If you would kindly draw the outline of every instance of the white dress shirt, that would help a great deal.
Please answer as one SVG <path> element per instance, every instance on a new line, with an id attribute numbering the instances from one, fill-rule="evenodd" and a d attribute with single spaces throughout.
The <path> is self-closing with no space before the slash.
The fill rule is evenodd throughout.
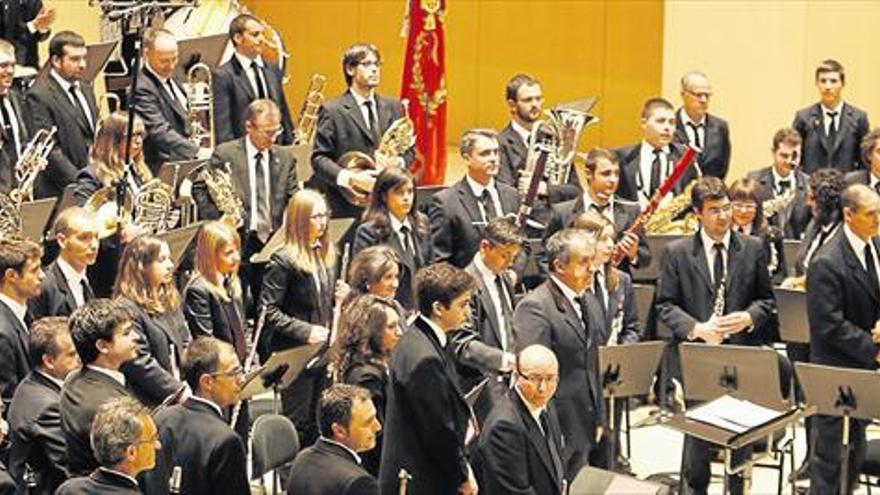
<path id="1" fill-rule="evenodd" d="M 553 274 L 551 274 L 550 278 L 560 289 L 570 304 L 574 309 L 579 319 L 583 320 L 583 315 L 581 311 L 580 303 L 576 300 L 579 296 L 575 291 L 570 288 Z"/>
<path id="2" fill-rule="evenodd" d="M 256 160 L 255 156 L 259 153 L 262 157 L 261 162 L 263 173 L 264 184 L 267 197 L 261 199 L 267 203 L 269 207 L 267 211 L 271 212 L 271 203 L 268 196 L 271 195 L 271 181 L 269 164 L 270 156 L 269 150 L 259 151 L 251 141 L 249 136 L 246 136 L 245 143 L 245 149 L 247 157 L 247 164 L 250 199 L 249 210 L 250 212 L 248 229 L 252 231 L 257 231 L 257 221 L 258 205 L 256 177 Z M 271 229 L 271 218 L 269 218 L 270 226 Z"/>
<path id="3" fill-rule="evenodd" d="M 638 198 L 640 206 L 644 207 L 654 192 L 650 190 L 651 180 L 652 166 L 654 159 L 654 147 L 643 140 L 640 149 L 640 159 L 639 166 L 640 180 L 636 182 L 639 190 Z M 661 148 L 660 159 L 660 184 L 669 175 L 671 171 L 669 155 L 670 155 L 670 149 L 668 145 Z"/>
<path id="4" fill-rule="evenodd" d="M 788 190 L 792 192 L 795 191 L 797 186 L 796 181 L 796 175 L 794 171 L 790 170 L 788 176 L 782 176 L 777 172 L 775 167 L 771 166 L 771 170 L 773 179 L 773 192 L 774 196 L 778 196 L 782 194 L 781 186 L 779 185 L 781 181 L 787 181 L 790 185 Z"/>
<path id="5" fill-rule="evenodd" d="M 447 337 L 446 332 L 435 323 L 429 318 L 422 314 L 420 317 L 427 323 L 429 327 L 433 332 L 437 339 L 439 340 L 441 347 L 445 347 L 447 343 Z"/>
<path id="6" fill-rule="evenodd" d="M 484 186 L 478 183 L 467 174 L 465 177 L 467 183 L 477 200 L 477 204 L 482 218 L 482 223 L 487 223 L 489 219 L 488 218 L 484 207 L 481 198 L 484 190 L 488 190 L 490 198 L 492 201 L 498 216 L 503 216 L 503 212 L 498 191 L 495 182 L 494 178 L 489 181 L 487 185 Z"/>
<path id="7" fill-rule="evenodd" d="M 27 312 L 27 308 L 26 304 L 22 304 L 16 301 L 4 294 L 0 293 L 0 300 L 9 308 L 24 327 L 27 331 L 28 326 L 25 322 L 25 316 Z"/>
<path id="8" fill-rule="evenodd" d="M 485 264 L 478 253 L 474 259 L 474 264 L 478 271 L 488 292 L 498 319 L 500 342 L 502 350 L 508 351 L 507 332 L 507 323 L 505 318 L 502 303 L 502 297 L 506 298 L 505 294 L 500 294 L 497 287 L 496 282 L 498 275 L 491 271 Z"/>
<path id="9" fill-rule="evenodd" d="M 834 112 L 837 114 L 833 117 L 833 121 L 835 125 L 835 128 L 838 132 L 840 129 L 840 124 L 842 113 L 843 101 L 840 101 L 837 106 L 833 109 L 828 109 L 823 105 L 819 104 L 822 112 L 824 130 L 827 136 L 832 122 L 832 118 L 829 114 L 829 112 Z"/>
<path id="10" fill-rule="evenodd" d="M 590 209 L 597 210 L 591 206 L 595 204 L 598 209 L 601 210 L 601 214 L 614 226 L 614 196 L 612 195 L 609 199 L 608 203 L 603 207 L 597 203 L 595 203 L 589 193 L 587 192 L 583 194 L 584 211 L 588 212 L 592 210 Z"/>
<path id="11" fill-rule="evenodd" d="M 367 128 L 374 131 L 378 134 L 378 130 L 373 130 L 369 112 L 365 104 L 368 100 L 372 103 L 372 107 L 378 126 L 378 115 L 377 100 L 373 91 L 366 99 L 354 91 L 349 91 L 355 100 L 358 107 L 362 115 Z"/>
<path id="12" fill-rule="evenodd" d="M 259 54 L 254 60 L 235 50 L 234 55 L 244 69 L 247 78 L 253 90 L 253 94 L 257 97 L 259 96 L 259 91 L 252 65 L 255 61 L 261 69 L 260 73 L 260 78 L 268 99 L 268 87 L 262 69 L 265 70 L 265 64 L 261 56 Z"/>
<path id="13" fill-rule="evenodd" d="M 54 69 L 50 69 L 50 76 L 56 80 L 63 90 L 69 101 L 76 106 L 82 109 L 85 114 L 91 128 L 95 128 L 95 123 L 93 122 L 88 103 L 86 100 L 79 82 L 74 83 L 66 80 L 57 73 Z M 75 101 L 70 91 L 70 87 L 74 85 L 75 83 L 78 89 L 77 93 L 77 98 Z"/>
<path id="14" fill-rule="evenodd" d="M 877 280 L 880 280 L 880 273 L 878 270 L 880 263 L 878 260 L 878 253 L 873 243 L 867 243 L 861 239 L 852 231 L 848 225 L 844 224 L 844 234 L 855 253 L 863 269 L 867 271 L 867 267 L 864 250 L 867 244 L 870 248 L 873 257 L 875 276 L 877 276 Z M 878 286 L 878 290 L 880 290 L 880 286 Z"/>
<path id="15" fill-rule="evenodd" d="M 714 240 L 707 235 L 704 229 L 700 229 L 700 234 L 703 245 L 704 252 L 707 260 L 709 277 L 713 284 L 717 282 L 714 279 L 714 265 L 716 253 L 714 246 L 717 241 Z M 721 242 L 724 246 L 722 252 L 722 260 L 724 268 L 724 273 L 726 276 L 729 256 L 729 248 L 731 235 L 729 229 L 725 234 Z"/>
<path id="16" fill-rule="evenodd" d="M 3 125 L 8 125 L 12 131 L 14 143 L 16 150 L 17 155 L 22 151 L 21 146 L 21 138 L 18 117 L 15 112 L 14 108 L 9 98 L 9 92 L 7 92 L 3 101 L 3 105 L 5 108 L 9 117 L 10 122 L 2 122 Z M 2 121 L 2 114 L 0 114 L 0 121 Z"/>
<path id="17" fill-rule="evenodd" d="M 78 272 L 65 261 L 62 257 L 58 257 L 56 263 L 66 281 L 68 286 L 74 297 L 77 307 L 82 307 L 85 303 L 85 297 L 83 283 L 87 278 L 85 270 Z"/>
<path id="18" fill-rule="evenodd" d="M 530 130 L 524 127 L 517 122 L 512 120 L 511 125 L 512 129 L 519 135 L 522 140 L 524 144 L 528 145 L 531 132 Z"/>
<path id="19" fill-rule="evenodd" d="M 113 370 L 93 364 L 87 364 L 86 367 L 106 375 L 114 380 L 124 386 L 126 385 L 126 381 L 125 377 L 123 373 L 117 370 Z"/>
<path id="20" fill-rule="evenodd" d="M 402 227 L 406 227 L 408 229 L 410 246 L 414 251 L 415 248 L 413 234 L 413 229 L 408 218 L 405 218 L 403 222 L 397 219 L 393 214 L 389 214 L 390 221 L 392 230 L 395 232 L 401 247 L 405 250 L 407 249 L 407 241 L 406 237 L 402 231 Z"/>
<path id="21" fill-rule="evenodd" d="M 696 126 L 697 137 L 699 137 L 700 149 L 705 148 L 706 144 L 705 137 L 705 128 L 707 120 L 705 114 L 699 122 L 695 122 L 691 120 L 687 112 L 682 109 L 680 113 L 680 118 L 688 138 L 689 144 L 694 147 L 696 147 L 696 142 L 694 129 L 691 125 Z"/>

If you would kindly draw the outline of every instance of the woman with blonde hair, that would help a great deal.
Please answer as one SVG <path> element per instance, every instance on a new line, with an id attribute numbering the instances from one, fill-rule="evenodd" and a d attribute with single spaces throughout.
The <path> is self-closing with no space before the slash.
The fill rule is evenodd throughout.
<path id="1" fill-rule="evenodd" d="M 114 298 L 129 303 L 134 312 L 133 329 L 137 335 L 137 357 L 123 365 L 121 369 L 136 397 L 150 405 L 158 404 L 183 386 L 180 376 L 180 362 L 185 346 L 191 339 L 181 308 L 181 299 L 174 282 L 175 266 L 168 244 L 155 236 L 138 236 L 130 242 L 123 253 L 114 289 Z"/>

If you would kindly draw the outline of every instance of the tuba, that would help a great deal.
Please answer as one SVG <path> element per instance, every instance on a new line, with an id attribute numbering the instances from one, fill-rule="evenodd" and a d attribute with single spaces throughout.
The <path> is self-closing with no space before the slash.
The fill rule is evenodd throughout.
<path id="1" fill-rule="evenodd" d="M 224 163 L 221 168 L 207 164 L 200 169 L 198 177 L 205 183 L 208 194 L 220 213 L 231 221 L 234 227 L 240 226 L 244 219 L 244 208 L 243 203 L 236 191 L 232 179 L 229 163 Z"/>
<path id="2" fill-rule="evenodd" d="M 215 137 L 213 127 L 214 104 L 213 102 L 211 69 L 207 64 L 199 62 L 189 68 L 187 72 L 187 81 L 183 84 L 187 96 L 188 108 L 187 128 L 189 139 L 201 148 L 213 149 L 215 144 Z"/>
<path id="3" fill-rule="evenodd" d="M 391 124 L 383 135 L 375 153 L 390 157 L 400 157 L 416 143 L 414 124 L 408 114 L 408 100 L 404 98 L 401 102 L 403 110 L 402 116 Z M 373 170 L 378 171 L 378 166 L 375 159 L 367 154 L 359 151 L 349 151 L 340 157 L 340 164 L 342 168 L 358 172 Z M 356 206 L 363 207 L 367 204 L 370 191 L 364 191 L 357 189 L 352 190 L 342 187 L 341 192 L 348 202 Z"/>
<path id="4" fill-rule="evenodd" d="M 322 75 L 317 73 L 312 75 L 301 110 L 296 132 L 295 141 L 294 145 L 311 145 L 314 141 L 317 128 L 317 124 L 318 112 L 324 100 L 323 90 L 327 79 Z"/>

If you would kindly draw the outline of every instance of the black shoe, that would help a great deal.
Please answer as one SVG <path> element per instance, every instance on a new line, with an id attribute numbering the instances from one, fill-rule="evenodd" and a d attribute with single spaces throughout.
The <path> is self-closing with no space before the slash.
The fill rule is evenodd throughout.
<path id="1" fill-rule="evenodd" d="M 635 474 L 632 470 L 630 462 L 626 457 L 619 455 L 617 458 L 616 463 L 615 472 L 626 475 L 635 476 Z"/>
<path id="2" fill-rule="evenodd" d="M 809 460 L 805 459 L 798 469 L 793 473 L 789 477 L 789 481 L 800 481 L 809 479 L 810 475 L 810 467 Z"/>

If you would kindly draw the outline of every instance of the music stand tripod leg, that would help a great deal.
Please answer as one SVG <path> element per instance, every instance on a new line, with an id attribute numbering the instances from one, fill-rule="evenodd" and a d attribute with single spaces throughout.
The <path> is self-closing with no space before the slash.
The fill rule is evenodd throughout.
<path id="1" fill-rule="evenodd" d="M 608 435 L 607 448 L 609 458 L 608 465 L 610 471 L 615 471 L 617 462 L 616 434 L 615 413 L 615 395 L 612 387 L 609 394 L 609 402 L 608 431 L 606 434 Z"/>
<path id="2" fill-rule="evenodd" d="M 849 437 L 850 431 L 850 423 L 851 419 L 848 410 L 844 410 L 842 430 L 843 435 L 842 440 L 842 456 L 840 472 L 840 495 L 848 495 L 849 491 L 849 482 L 848 477 L 850 445 Z"/>

